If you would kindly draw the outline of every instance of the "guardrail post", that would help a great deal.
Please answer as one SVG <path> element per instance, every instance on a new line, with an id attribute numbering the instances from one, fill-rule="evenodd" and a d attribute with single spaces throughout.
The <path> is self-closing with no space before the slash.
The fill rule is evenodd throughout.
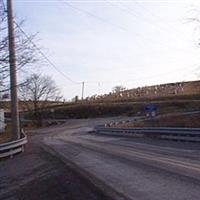
<path id="1" fill-rule="evenodd" d="M 13 156 L 13 153 L 11 153 L 10 157 L 12 160 Z M 12 148 L 10 151 L 12 152 Z"/>
<path id="2" fill-rule="evenodd" d="M 22 152 L 24 152 L 24 148 L 25 149 L 23 144 L 22 147 Z"/>

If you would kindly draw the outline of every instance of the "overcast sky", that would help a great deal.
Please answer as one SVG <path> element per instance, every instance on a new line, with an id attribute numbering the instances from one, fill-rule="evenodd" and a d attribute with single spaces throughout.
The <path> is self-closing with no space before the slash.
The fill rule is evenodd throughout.
<path id="1" fill-rule="evenodd" d="M 53 77 L 57 84 L 61 88 L 66 99 L 71 99 L 76 95 L 81 96 L 81 84 L 78 83 L 84 81 L 85 83 L 85 96 L 90 96 L 94 94 L 101 94 L 110 92 L 115 85 L 122 85 L 128 88 L 163 83 L 192 80 L 198 79 L 198 72 L 200 68 L 200 49 L 197 45 L 200 32 L 197 24 L 188 22 L 188 18 L 200 16 L 199 1 L 135 1 L 113 1 L 109 0 L 95 1 L 65 1 L 59 0 L 55 1 L 45 0 L 14 0 L 14 8 L 17 19 L 26 19 L 23 29 L 29 34 L 38 32 L 39 43 L 45 53 L 60 71 L 78 84 L 74 83 L 68 80 L 51 66 L 36 66 L 43 74 L 47 74 Z"/>

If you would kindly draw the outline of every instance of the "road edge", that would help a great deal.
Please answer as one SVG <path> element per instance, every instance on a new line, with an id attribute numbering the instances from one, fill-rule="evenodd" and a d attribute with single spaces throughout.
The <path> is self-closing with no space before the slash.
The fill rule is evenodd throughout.
<path id="1" fill-rule="evenodd" d="M 93 175 L 89 172 L 83 169 L 76 164 L 72 161 L 66 158 L 60 154 L 55 150 L 51 147 L 48 145 L 44 144 L 40 146 L 43 150 L 47 152 L 61 160 L 68 168 L 77 174 L 78 174 L 78 176 L 90 186 L 92 186 L 96 191 L 110 200 L 131 200 L 123 194 L 117 191 Z"/>

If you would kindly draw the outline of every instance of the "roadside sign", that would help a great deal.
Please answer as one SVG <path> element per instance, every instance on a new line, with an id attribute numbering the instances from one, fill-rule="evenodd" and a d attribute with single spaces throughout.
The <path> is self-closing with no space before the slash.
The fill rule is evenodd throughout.
<path id="1" fill-rule="evenodd" d="M 156 113 L 158 109 L 156 105 L 152 104 L 149 104 L 145 105 L 144 109 L 146 113 L 146 116 L 149 117 L 155 117 L 156 115 Z"/>
<path id="2" fill-rule="evenodd" d="M 145 106 L 145 111 L 151 113 L 152 112 L 156 112 L 157 110 L 157 106 L 153 104 L 148 104 L 146 105 Z"/>

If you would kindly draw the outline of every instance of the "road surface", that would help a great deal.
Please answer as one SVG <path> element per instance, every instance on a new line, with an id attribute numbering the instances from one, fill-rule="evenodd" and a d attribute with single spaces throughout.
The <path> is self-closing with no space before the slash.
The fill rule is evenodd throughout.
<path id="1" fill-rule="evenodd" d="M 63 162 L 68 166 L 76 171 L 80 175 L 86 178 L 108 196 L 118 200 L 122 199 L 145 200 L 198 200 L 200 196 L 200 145 L 196 143 L 186 143 L 167 141 L 162 141 L 144 138 L 132 138 L 97 135 L 91 132 L 94 126 L 103 123 L 111 119 L 92 119 L 90 120 L 68 120 L 65 124 L 48 128 L 40 129 L 32 132 L 31 140 L 34 144 L 39 146 L 49 153 Z"/>
<path id="2" fill-rule="evenodd" d="M 200 193 L 200 149 L 199 144 L 191 143 L 181 143 L 165 141 L 154 141 L 150 139 L 134 138 L 112 137 L 97 135 L 89 133 L 94 125 L 104 122 L 101 120 L 77 120 L 67 124 L 55 132 L 44 138 L 44 143 L 61 158 L 69 162 L 76 167 L 82 169 L 88 176 L 93 177 L 97 184 L 100 184 L 103 189 L 111 190 L 115 198 L 120 199 L 154 200 L 158 199 L 167 200 L 199 199 Z"/>

